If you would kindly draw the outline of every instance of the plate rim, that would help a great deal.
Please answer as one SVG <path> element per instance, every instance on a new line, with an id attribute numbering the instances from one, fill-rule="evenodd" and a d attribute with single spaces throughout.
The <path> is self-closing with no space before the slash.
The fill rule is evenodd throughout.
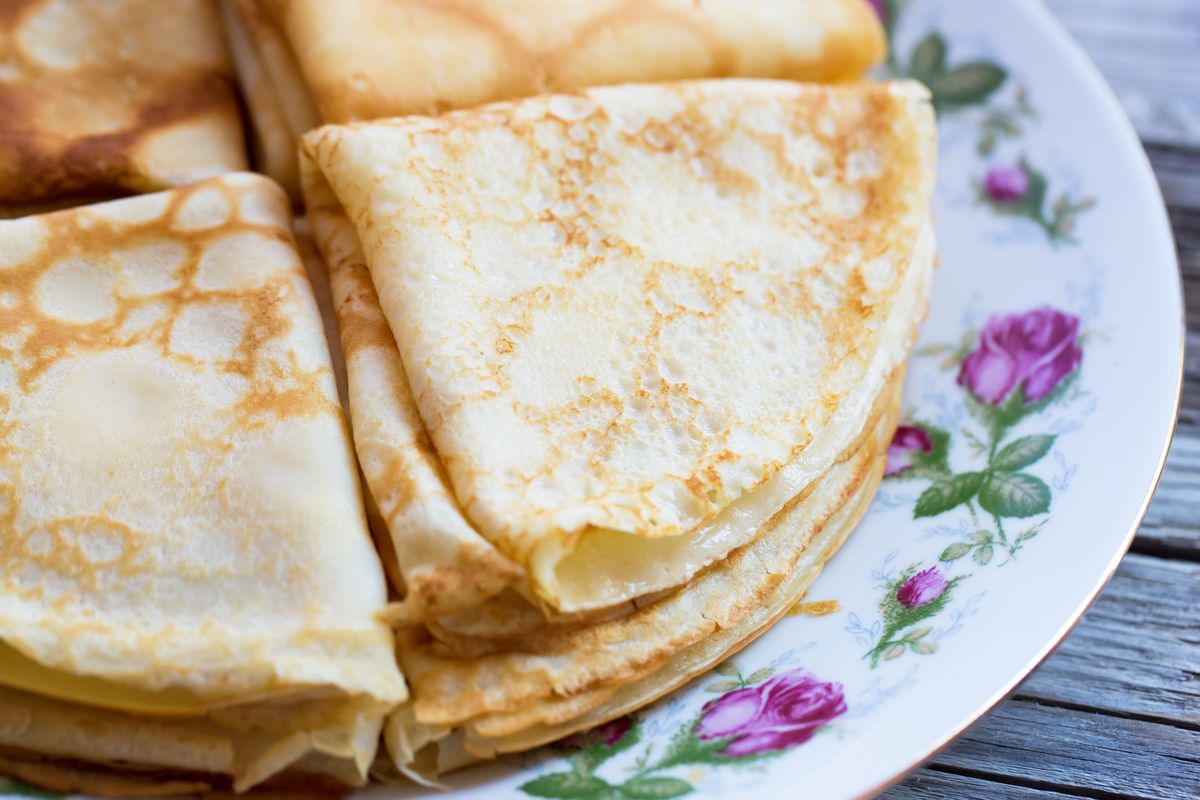
<path id="1" fill-rule="evenodd" d="M 1171 415 L 1153 473 L 1132 521 L 1113 555 L 1077 607 L 1053 635 L 1023 667 L 1011 676 L 1000 688 L 957 724 L 938 737 L 937 741 L 908 765 L 852 797 L 873 798 L 894 787 L 954 744 L 959 738 L 1018 690 L 1027 677 L 1050 657 L 1073 631 L 1110 581 L 1129 550 L 1161 480 L 1178 425 L 1186 363 L 1187 320 L 1177 245 L 1162 190 L 1140 136 L 1112 88 L 1095 63 L 1062 22 L 1045 4 L 1044 0 L 1018 0 L 1021 11 L 1052 32 L 1079 69 L 1083 80 L 1094 90 L 1094 95 L 1115 120 L 1123 136 L 1132 143 L 1140 169 L 1150 180 L 1151 190 L 1157 201 L 1155 208 L 1169 244 L 1175 277 L 1173 285 L 1179 323 L 1178 338 L 1179 344 L 1170 409 Z"/>

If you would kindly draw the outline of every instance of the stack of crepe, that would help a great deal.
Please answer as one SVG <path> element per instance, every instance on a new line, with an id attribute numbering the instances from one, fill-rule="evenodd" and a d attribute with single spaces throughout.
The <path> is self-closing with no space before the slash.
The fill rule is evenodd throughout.
<path id="1" fill-rule="evenodd" d="M 831 82 L 857 79 L 884 55 L 884 37 L 875 13 L 864 0 L 509 0 L 461 0 L 453 3 L 395 0 L 220 0 L 255 134 L 256 149 L 263 171 L 296 192 L 296 139 L 319 123 L 340 123 L 412 114 L 427 114 L 552 91 L 565 91 L 605 84 L 736 76 Z"/>
<path id="2" fill-rule="evenodd" d="M 754 637 L 798 600 L 862 514 L 880 479 L 906 357 L 925 304 L 935 255 L 929 215 L 934 149 L 933 115 L 924 88 L 907 83 L 834 88 L 772 81 L 728 80 L 601 88 L 444 114 L 320 128 L 303 139 L 302 179 L 313 232 L 327 261 L 347 368 L 353 435 L 363 473 L 392 541 L 384 561 L 405 595 L 387 614 L 400 631 L 399 655 L 413 698 L 388 724 L 390 753 L 409 774 L 427 775 L 473 758 L 529 748 L 635 709 L 713 665 Z"/>
<path id="3" fill-rule="evenodd" d="M 406 695 L 389 630 L 375 616 L 386 603 L 385 578 L 367 532 L 353 457 L 316 306 L 291 237 L 289 204 L 283 192 L 262 176 L 232 174 L 183 189 L 0 223 L 0 342 L 0 525 L 0 770 L 50 788 L 101 794 L 169 793 L 259 784 L 364 783 L 384 718 Z"/>

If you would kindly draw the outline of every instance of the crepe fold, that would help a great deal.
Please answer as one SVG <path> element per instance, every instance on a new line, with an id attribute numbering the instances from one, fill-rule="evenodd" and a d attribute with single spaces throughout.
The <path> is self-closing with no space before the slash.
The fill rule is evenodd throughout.
<path id="1" fill-rule="evenodd" d="M 163 794 L 189 787 L 244 789 L 270 779 L 364 783 L 385 715 L 406 697 L 390 630 L 375 616 L 386 603 L 386 582 L 364 520 L 358 477 L 317 308 L 290 231 L 290 206 L 282 189 L 260 176 L 236 173 L 181 189 L 0 223 L 0 657 L 0 768 L 39 783 L 93 793 L 147 792 L 146 775 Z"/>
<path id="2" fill-rule="evenodd" d="M 390 717 L 384 734 L 393 757 L 414 776 L 428 778 L 471 761 L 533 748 L 635 711 L 710 669 L 749 643 L 798 602 L 863 515 L 882 477 L 886 449 L 897 420 L 901 374 L 892 377 L 867 430 L 850 452 L 768 522 L 758 538 L 695 578 L 684 588 L 622 617 L 507 644 L 505 649 L 479 654 L 420 628 L 407 628 L 400 642 L 402 661 L 416 701 Z"/>
<path id="3" fill-rule="evenodd" d="M 438 4 L 423 0 L 222 0 L 233 51 L 253 121 L 263 169 L 290 189 L 295 183 L 295 139 L 320 122 L 336 123 L 412 114 L 430 114 L 506 99 L 605 84 L 736 76 L 828 81 L 856 79 L 883 57 L 885 46 L 879 19 L 865 0 L 704 0 L 474 0 Z"/>
<path id="4" fill-rule="evenodd" d="M 45 0 L 5 3 L 0 19 L 0 151 L 0 206 L 12 214 L 29 205 L 84 197 L 99 198 L 164 189 L 247 167 L 233 71 L 224 46 L 219 18 L 212 0 Z"/>
<path id="5" fill-rule="evenodd" d="M 739 647 L 796 600 L 852 526 L 875 488 L 904 364 L 925 306 L 935 253 L 929 216 L 935 133 L 927 92 L 914 82 L 834 87 L 756 79 L 604 87 L 443 114 L 319 128 L 302 140 L 301 176 L 315 240 L 327 260 L 348 375 L 351 424 L 362 470 L 395 552 L 384 557 L 405 596 L 388 614 L 402 631 L 399 652 L 414 698 L 388 725 L 392 754 L 410 772 L 433 768 L 428 745 L 438 740 L 441 766 L 534 743 L 645 702 Z"/>

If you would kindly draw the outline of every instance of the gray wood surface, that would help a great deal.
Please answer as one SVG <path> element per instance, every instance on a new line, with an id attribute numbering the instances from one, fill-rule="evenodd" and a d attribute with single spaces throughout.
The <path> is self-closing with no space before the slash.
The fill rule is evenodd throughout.
<path id="1" fill-rule="evenodd" d="M 1020 698 L 1092 710 L 1133 718 L 1161 721 L 1200 730 L 1200 660 L 1198 651 L 1200 610 L 1200 564 L 1131 554 L 1080 626 L 1044 665 L 1021 686 Z"/>
<path id="2" fill-rule="evenodd" d="M 1044 787 L 1067 793 L 1146 798 L 1195 798 L 1200 787 L 1200 732 L 1146 721 L 1039 704 L 1019 697 L 1003 705 L 936 761 L 943 770 L 984 778 L 990 776 L 1012 780 L 1028 787 Z"/>
<path id="3" fill-rule="evenodd" d="M 1200 146 L 1200 69 L 1197 64 L 1200 52 L 1200 4 L 1194 0 L 1044 0 L 1098 65 L 1116 92 L 1146 143 Z M 1009 0 L 990 0 L 1001 4 Z"/>
<path id="4" fill-rule="evenodd" d="M 975 798 L 982 800 L 1055 800 L 1059 798 L 1200 798 L 1200 0 L 1045 0 L 1090 55 L 1116 91 L 1142 138 L 1168 204 L 1179 252 L 1187 312 L 1187 353 L 1178 428 L 1161 481 L 1133 547 L 1101 597 L 1059 649 L 1010 698 L 932 762 L 883 795 L 888 800 Z"/>

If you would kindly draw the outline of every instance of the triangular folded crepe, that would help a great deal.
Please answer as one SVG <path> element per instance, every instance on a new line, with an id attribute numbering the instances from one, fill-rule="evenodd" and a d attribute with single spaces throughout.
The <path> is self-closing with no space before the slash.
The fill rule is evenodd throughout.
<path id="1" fill-rule="evenodd" d="M 681 589 L 621 617 L 515 639 L 487 642 L 458 639 L 437 627 L 407 629 L 400 643 L 402 658 L 416 700 L 390 717 L 385 736 L 394 759 L 408 775 L 421 780 L 477 759 L 529 749 L 630 713 L 675 689 L 725 659 L 755 638 L 802 598 L 823 567 L 861 518 L 882 476 L 885 450 L 896 424 L 901 374 L 892 377 L 864 434 L 847 455 L 765 525 L 757 540 L 739 549 Z"/>
<path id="2" fill-rule="evenodd" d="M 0 223 L 0 528 L 0 749 L 16 774 L 85 782 L 75 790 L 106 791 L 138 774 L 170 778 L 166 784 L 246 788 L 284 772 L 361 783 L 371 762 L 384 715 L 407 695 L 395 662 L 391 632 L 375 617 L 386 601 L 385 580 L 365 526 L 357 475 L 317 309 L 291 236 L 289 203 L 282 190 L 260 175 L 232 174 L 182 189 Z"/>
<path id="3" fill-rule="evenodd" d="M 328 260 L 347 363 L 352 426 L 364 473 L 390 529 L 407 595 L 391 617 L 405 629 L 400 656 L 414 687 L 414 701 L 390 726 L 393 755 L 411 769 L 422 742 L 443 739 L 443 761 L 522 747 L 640 704 L 746 642 L 799 596 L 851 527 L 876 486 L 903 365 L 925 304 L 935 254 L 929 215 L 934 149 L 933 117 L 925 90 L 911 83 L 834 88 L 769 81 L 729 80 L 601 88 L 450 113 L 318 129 L 304 137 L 301 170 L 315 237 Z"/>
<path id="4" fill-rule="evenodd" d="M 232 69 L 223 46 L 220 22 L 213 4 L 204 0 L 66 0 L 62 2 L 7 2 L 0 20 L 0 162 L 0 209 L 68 198 L 105 197 L 163 189 L 246 167 L 246 162 Z"/>
<path id="5" fill-rule="evenodd" d="M 223 0 L 233 50 L 253 120 L 265 171 L 289 188 L 295 182 L 295 139 L 320 121 L 328 123 L 437 112 L 550 91 L 565 91 L 603 84 L 736 76 L 834 82 L 858 78 L 884 55 L 884 39 L 878 18 L 865 0 L 589 0 L 469 0 L 453 3 L 432 3 L 421 0 Z"/>

